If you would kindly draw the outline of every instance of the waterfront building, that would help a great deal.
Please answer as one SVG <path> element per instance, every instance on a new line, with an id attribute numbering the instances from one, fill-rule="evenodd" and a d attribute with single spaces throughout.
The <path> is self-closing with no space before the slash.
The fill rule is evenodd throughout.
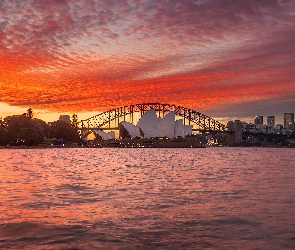
<path id="1" fill-rule="evenodd" d="M 230 144 L 234 144 L 241 143 L 242 141 L 242 122 L 240 120 L 237 120 L 233 121 L 229 121 L 227 124 L 228 130 L 234 132 L 230 137 Z"/>
<path id="2" fill-rule="evenodd" d="M 283 127 L 283 125 L 281 124 L 277 124 L 275 127 L 275 132 L 277 133 L 281 133 L 281 131 Z"/>
<path id="3" fill-rule="evenodd" d="M 275 132 L 275 131 L 274 127 L 265 126 L 267 127 L 265 127 L 266 133 L 270 134 Z"/>
<path id="4" fill-rule="evenodd" d="M 175 120 L 175 111 L 170 112 L 162 118 L 158 117 L 155 110 L 151 109 L 144 114 L 140 119 L 136 126 L 128 122 L 121 122 L 119 128 L 119 137 L 123 139 L 126 138 L 133 138 L 140 137 L 149 139 L 152 138 L 164 138 L 166 137 L 170 139 L 177 138 L 184 138 L 188 135 L 192 134 L 192 125 L 183 125 L 183 120 Z"/>
<path id="5" fill-rule="evenodd" d="M 104 141 L 110 140 L 115 138 L 115 131 L 112 131 L 107 133 L 103 131 L 99 130 L 93 130 L 94 133 L 97 139 L 98 138 L 100 140 L 106 140 Z"/>
<path id="6" fill-rule="evenodd" d="M 252 123 L 247 123 L 246 126 L 246 132 L 255 133 L 256 131 L 256 125 Z"/>
<path id="7" fill-rule="evenodd" d="M 70 115 L 60 115 L 59 120 L 62 121 L 67 122 L 65 123 L 71 124 L 71 120 Z"/>
<path id="8" fill-rule="evenodd" d="M 263 116 L 257 115 L 255 118 L 254 123 L 257 124 L 263 124 Z"/>
<path id="9" fill-rule="evenodd" d="M 256 132 L 259 133 L 266 133 L 266 125 L 261 124 L 257 124 L 255 125 L 256 129 Z"/>
<path id="10" fill-rule="evenodd" d="M 292 123 L 288 123 L 286 127 L 287 130 L 294 132 L 295 130 L 295 123 L 294 122 Z"/>
<path id="11" fill-rule="evenodd" d="M 183 120 L 181 119 L 177 120 L 175 122 L 174 134 L 175 138 L 184 138 L 188 135 L 191 135 L 192 133 L 192 126 L 190 125 L 183 125 Z"/>
<path id="12" fill-rule="evenodd" d="M 247 122 L 241 122 L 242 130 L 242 132 L 246 132 L 247 124 Z"/>
<path id="13" fill-rule="evenodd" d="M 287 125 L 290 123 L 294 123 L 294 113 L 284 113 L 284 127 L 287 128 Z"/>
<path id="14" fill-rule="evenodd" d="M 283 127 L 280 132 L 280 134 L 287 135 L 287 134 L 291 134 L 291 132 L 286 129 L 288 128 L 284 127 Z"/>
<path id="15" fill-rule="evenodd" d="M 267 116 L 267 122 L 268 130 L 267 128 L 268 132 L 269 133 L 274 133 L 275 121 L 275 116 Z"/>
<path id="16" fill-rule="evenodd" d="M 119 137 L 122 138 L 140 138 L 141 136 L 141 135 L 139 127 L 135 126 L 132 123 L 124 121 L 119 124 Z"/>

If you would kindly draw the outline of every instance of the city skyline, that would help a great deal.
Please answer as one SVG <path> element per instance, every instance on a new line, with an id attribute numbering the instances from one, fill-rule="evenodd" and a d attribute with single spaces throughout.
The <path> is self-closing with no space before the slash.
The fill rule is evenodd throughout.
<path id="1" fill-rule="evenodd" d="M 259 124 L 264 125 L 270 127 L 275 127 L 276 125 L 280 125 L 283 127 L 287 127 L 285 126 L 286 120 L 286 114 L 291 116 L 293 119 L 291 118 L 288 119 L 287 123 L 294 123 L 294 118 L 294 113 L 284 113 L 282 117 L 284 118 L 279 120 L 277 123 L 277 117 L 273 116 L 269 116 L 258 115 L 251 117 L 249 117 L 249 121 L 237 119 L 231 120 L 223 120 L 224 124 L 222 125 L 226 125 L 229 122 L 239 121 L 246 124 Z M 79 117 L 78 114 L 64 113 L 63 114 L 53 113 L 49 115 L 50 116 L 46 115 L 44 116 L 50 119 L 49 120 L 45 120 L 43 119 L 45 122 L 53 122 L 59 120 L 63 120 L 70 123 L 72 119 L 73 115 L 75 115 L 78 120 L 78 121 L 87 120 L 88 120 L 100 114 L 101 113 L 91 112 L 86 112 L 82 114 L 82 117 Z M 30 110 L 26 110 L 26 112 L 22 109 L 18 107 L 12 107 L 14 112 L 16 112 L 14 114 L 7 112 L 3 112 L 3 114 L 7 114 L 9 115 L 6 116 L 8 116 L 21 115 L 27 114 Z M 37 117 L 35 117 L 35 113 L 34 110 L 31 110 L 33 117 L 34 118 L 41 119 L 42 121 L 42 114 L 41 117 L 39 112 L 43 113 L 42 112 L 44 111 L 37 111 Z M 7 104 L 0 103 L 0 108 L 5 107 L 7 107 Z M 2 117 L 2 119 L 6 117 L 5 115 L 4 116 L 0 116 L 0 120 Z M 124 107 L 118 107 L 120 109 Z M 214 120 L 214 117 L 210 117 L 213 118 Z M 138 104 L 141 105 L 143 104 Z M 111 111 L 113 110 L 108 110 Z"/>
<path id="2" fill-rule="evenodd" d="M 295 26 L 294 22 L 295 2 L 290 0 L 248 1 L 219 1 L 215 0 L 183 1 L 109 1 L 103 0 L 83 1 L 39 1 L 35 0 L 13 1 L 4 0 L 0 2 L 0 74 L 0 117 L 24 113 L 29 107 L 34 110 L 35 117 L 48 121 L 57 120 L 60 114 L 78 114 L 79 119 L 86 119 L 100 112 L 126 105 L 147 102 L 157 102 L 175 104 L 199 111 L 225 124 L 228 120 L 254 121 L 255 115 L 276 116 L 276 123 L 283 124 L 283 113 L 295 113 L 295 100 L 294 59 L 295 53 Z"/>

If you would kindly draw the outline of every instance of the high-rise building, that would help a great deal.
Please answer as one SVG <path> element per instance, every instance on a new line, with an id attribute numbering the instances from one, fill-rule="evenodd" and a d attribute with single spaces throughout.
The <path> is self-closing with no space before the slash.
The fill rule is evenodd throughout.
<path id="1" fill-rule="evenodd" d="M 247 123 L 245 129 L 246 133 L 247 132 L 255 133 L 256 131 L 256 125 L 252 123 Z"/>
<path id="2" fill-rule="evenodd" d="M 288 123 L 286 127 L 286 129 L 291 131 L 295 131 L 295 123 Z"/>
<path id="3" fill-rule="evenodd" d="M 283 127 L 283 125 L 279 124 L 278 123 L 275 127 L 275 131 L 278 133 L 280 133 Z"/>
<path id="4" fill-rule="evenodd" d="M 263 116 L 257 115 L 255 118 L 254 123 L 257 124 L 263 124 Z"/>
<path id="5" fill-rule="evenodd" d="M 284 127 L 288 127 L 286 126 L 290 123 L 294 123 L 294 113 L 284 113 Z"/>
<path id="6" fill-rule="evenodd" d="M 272 127 L 272 129 L 275 125 L 275 117 L 273 116 L 268 116 L 267 119 L 267 126 Z"/>
<path id="7" fill-rule="evenodd" d="M 274 126 L 275 128 L 275 117 L 273 116 L 267 116 L 267 132 L 270 133 L 274 133 L 275 131 Z"/>

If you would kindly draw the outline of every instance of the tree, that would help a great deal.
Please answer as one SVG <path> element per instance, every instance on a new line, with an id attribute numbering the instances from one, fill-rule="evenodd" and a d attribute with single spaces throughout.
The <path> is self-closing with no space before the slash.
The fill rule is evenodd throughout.
<path id="1" fill-rule="evenodd" d="M 6 127 L 6 125 L 4 120 L 1 116 L 0 119 L 0 126 L 2 127 Z"/>
<path id="2" fill-rule="evenodd" d="M 27 116 L 21 115 L 18 115 L 14 116 L 9 116 L 4 118 L 5 127 L 8 131 L 9 135 L 10 138 L 14 138 L 14 143 L 18 143 L 22 140 L 29 140 L 29 144 L 32 145 L 36 145 L 43 142 L 44 137 L 47 137 L 49 134 L 49 125 L 47 124 L 43 121 L 39 119 L 32 119 Z"/>
<path id="3" fill-rule="evenodd" d="M 18 139 L 17 144 L 30 146 L 34 145 L 38 145 L 43 139 L 37 132 L 34 128 L 23 128 L 19 131 L 18 135 Z"/>
<path id="4" fill-rule="evenodd" d="M 50 127 L 51 131 L 51 136 L 52 138 L 61 139 L 66 140 L 64 141 L 78 142 L 78 141 L 80 137 L 77 129 L 71 126 L 69 123 L 59 120 L 58 121 L 52 122 Z"/>
<path id="5" fill-rule="evenodd" d="M 13 143 L 13 138 L 10 134 L 7 128 L 6 128 L 2 126 L 0 126 L 0 145 L 3 146 L 9 145 L 12 141 Z"/>
<path id="6" fill-rule="evenodd" d="M 50 136 L 50 126 L 44 121 L 43 120 L 34 118 L 32 121 L 33 127 L 37 132 L 38 134 L 44 138 L 49 138 Z"/>
<path id="7" fill-rule="evenodd" d="M 20 130 L 21 129 L 27 127 L 32 127 L 32 120 L 26 116 L 22 115 L 15 115 L 13 116 L 9 116 L 4 118 L 4 123 L 5 121 L 6 126 L 11 133 L 17 134 Z"/>
<path id="8" fill-rule="evenodd" d="M 27 111 L 27 115 L 31 120 L 33 117 L 33 111 L 30 107 Z"/>
<path id="9" fill-rule="evenodd" d="M 37 145 L 43 142 L 44 138 L 53 139 L 51 138 L 62 139 L 65 141 L 72 142 L 77 142 L 81 139 L 77 128 L 73 127 L 68 123 L 60 120 L 52 123 L 48 124 L 42 120 L 34 118 L 34 119 L 26 115 L 15 115 L 6 117 L 1 121 L 0 126 L 0 145 L 8 145 L 6 144 L 15 145 Z"/>
<path id="10" fill-rule="evenodd" d="M 72 127 L 77 128 L 78 126 L 78 118 L 77 114 L 73 114 L 72 116 L 72 120 L 71 123 Z"/>

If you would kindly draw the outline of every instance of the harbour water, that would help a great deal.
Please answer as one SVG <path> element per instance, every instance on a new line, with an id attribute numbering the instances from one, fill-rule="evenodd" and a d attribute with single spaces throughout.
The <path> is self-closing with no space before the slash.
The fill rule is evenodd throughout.
<path id="1" fill-rule="evenodd" d="M 284 148 L 202 148 L 162 149 L 150 148 L 85 148 L 33 149 L 0 149 L 0 249 L 295 249 L 295 150 Z"/>

